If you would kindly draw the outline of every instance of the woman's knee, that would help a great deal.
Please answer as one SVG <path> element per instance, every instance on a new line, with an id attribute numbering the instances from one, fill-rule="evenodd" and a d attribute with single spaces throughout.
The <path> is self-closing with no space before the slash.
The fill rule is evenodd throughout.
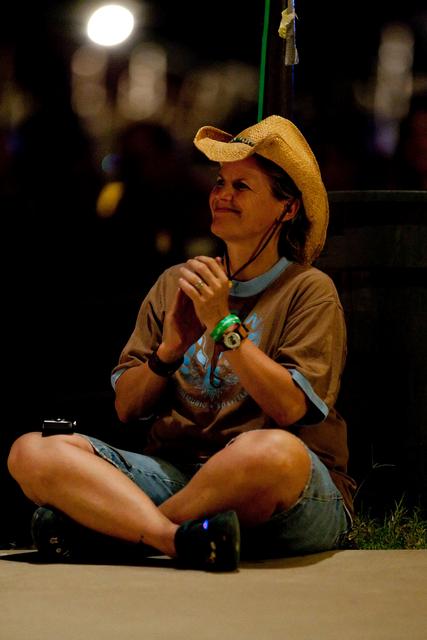
<path id="1" fill-rule="evenodd" d="M 309 468 L 310 460 L 307 450 L 301 440 L 288 432 L 278 429 L 264 429 L 245 433 L 238 437 L 232 445 L 239 446 L 243 456 L 249 464 L 259 469 L 264 467 L 270 470 L 276 469 L 282 474 L 287 472 L 291 473 L 296 469 L 303 467 Z"/>
<path id="2" fill-rule="evenodd" d="M 46 438 L 42 436 L 40 432 L 30 432 L 19 437 L 13 444 L 9 454 L 7 463 L 10 474 L 19 482 L 46 473 L 50 467 L 59 464 L 61 457 L 61 449 L 63 452 L 63 447 L 72 444 L 85 448 L 89 451 L 93 451 L 90 443 L 80 436 L 67 436 L 57 435 Z"/>
<path id="3" fill-rule="evenodd" d="M 39 445 L 38 441 L 41 437 L 41 433 L 31 432 L 20 436 L 12 445 L 7 461 L 8 469 L 12 476 L 16 479 L 20 476 L 23 469 L 30 469 L 39 449 Z"/>
<path id="4" fill-rule="evenodd" d="M 266 429 L 247 433 L 238 438 L 235 444 L 240 446 L 239 457 L 245 469 L 246 477 L 264 487 L 269 487 L 271 498 L 275 505 L 275 509 L 287 509 L 295 503 L 301 494 L 309 479 L 311 470 L 311 460 L 308 452 L 302 441 L 290 433 L 277 429 Z"/>

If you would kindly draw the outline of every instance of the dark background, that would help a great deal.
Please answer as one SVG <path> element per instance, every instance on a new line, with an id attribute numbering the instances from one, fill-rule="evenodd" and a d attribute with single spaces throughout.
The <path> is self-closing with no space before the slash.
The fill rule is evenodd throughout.
<path id="1" fill-rule="evenodd" d="M 133 326 L 141 299 L 162 269 L 200 250 L 216 251 L 209 237 L 207 198 L 210 182 L 209 168 L 192 148 L 192 137 L 199 126 L 211 123 L 237 133 L 258 118 L 258 85 L 264 6 L 262 1 L 172 2 L 145 2 L 147 23 L 136 30 L 129 43 L 110 52 L 104 83 L 112 117 L 101 133 L 77 112 L 73 102 L 72 56 L 83 43 L 83 2 L 17 2 L 3 7 L 0 28 L 1 75 L 0 146 L 0 197 L 3 227 L 4 404 L 1 437 L 1 480 L 7 517 L 0 525 L 0 540 L 4 545 L 26 543 L 31 507 L 8 476 L 5 465 L 6 453 L 17 435 L 39 427 L 43 418 L 62 416 L 78 420 L 80 429 L 114 441 L 125 437 L 130 443 L 135 436 L 115 421 L 109 375 Z M 412 160 L 427 141 L 426 125 L 416 130 L 417 151 L 403 152 L 414 112 L 426 115 L 427 59 L 427 20 L 423 2 L 375 2 L 366 7 L 336 1 L 327 3 L 296 3 L 299 64 L 286 73 L 287 90 L 292 92 L 290 116 L 307 136 L 318 158 L 331 201 L 330 238 L 318 266 L 332 274 L 342 298 L 349 328 L 349 356 L 340 407 L 349 424 L 352 472 L 363 487 L 358 497 L 381 511 L 404 493 L 410 503 L 426 506 L 426 424 L 425 399 L 426 325 L 425 262 L 426 176 Z M 396 21 L 411 31 L 414 41 L 412 71 L 413 99 L 398 120 L 399 139 L 392 152 L 384 153 L 380 134 L 388 125 L 375 111 L 373 99 L 380 41 L 385 27 Z M 166 106 L 146 119 L 129 120 L 115 110 L 120 75 L 126 69 L 134 47 L 145 40 L 159 44 L 166 55 Z M 235 69 L 245 79 L 225 110 L 227 83 L 198 107 L 201 77 L 209 77 L 208 87 Z M 96 205 L 101 191 L 113 179 L 126 185 L 123 197 L 110 217 L 100 216 Z M 270 59 L 266 74 L 267 89 L 274 94 L 277 75 L 280 60 Z M 272 11 L 278 11 L 282 3 L 271 1 Z"/>

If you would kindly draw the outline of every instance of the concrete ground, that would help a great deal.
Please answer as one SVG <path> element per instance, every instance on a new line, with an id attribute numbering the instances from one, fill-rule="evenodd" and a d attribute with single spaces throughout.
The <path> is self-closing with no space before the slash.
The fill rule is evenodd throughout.
<path id="1" fill-rule="evenodd" d="M 256 563 L 242 563 L 238 572 L 218 574 L 179 569 L 167 557 L 152 558 L 139 565 L 44 564 L 39 562 L 35 551 L 0 551 L 0 640 L 150 640 L 188 639 L 207 640 L 427 640 L 427 550 L 369 551 L 349 550 Z"/>

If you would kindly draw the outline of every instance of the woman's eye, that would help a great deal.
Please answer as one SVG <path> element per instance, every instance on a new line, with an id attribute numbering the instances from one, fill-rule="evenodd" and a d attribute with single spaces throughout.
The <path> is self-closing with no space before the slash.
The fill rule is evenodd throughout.
<path id="1" fill-rule="evenodd" d="M 240 191 L 249 189 L 249 186 L 244 182 L 240 181 L 232 182 L 232 186 L 235 190 Z M 222 178 L 217 178 L 217 179 L 213 187 L 213 189 L 223 188 L 226 184 L 224 179 Z"/>

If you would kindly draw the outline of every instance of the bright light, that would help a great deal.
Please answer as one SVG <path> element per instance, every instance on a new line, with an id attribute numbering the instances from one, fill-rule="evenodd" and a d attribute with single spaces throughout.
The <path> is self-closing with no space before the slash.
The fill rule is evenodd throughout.
<path id="1" fill-rule="evenodd" d="M 87 33 L 90 39 L 97 44 L 105 46 L 113 46 L 124 42 L 130 35 L 134 27 L 134 17 L 129 9 L 123 6 L 117 4 L 103 5 L 93 13 L 88 22 L 87 27 Z"/>

